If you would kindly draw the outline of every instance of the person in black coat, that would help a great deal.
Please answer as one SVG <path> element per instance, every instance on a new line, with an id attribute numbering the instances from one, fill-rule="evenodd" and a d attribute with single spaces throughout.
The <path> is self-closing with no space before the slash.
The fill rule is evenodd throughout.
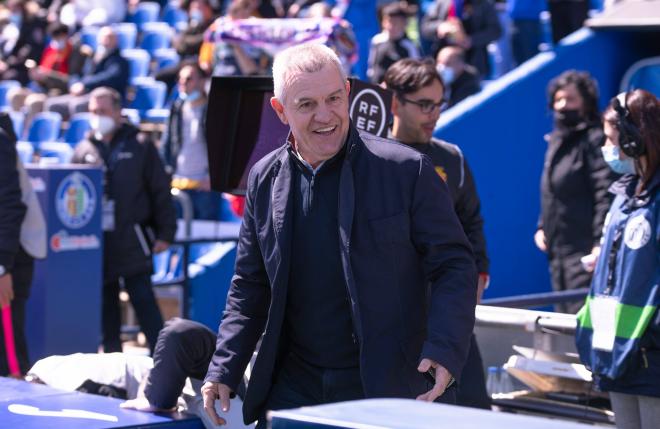
<path id="1" fill-rule="evenodd" d="M 461 10 L 457 10 L 453 0 L 436 0 L 423 18 L 420 31 L 422 36 L 432 43 L 431 54 L 434 58 L 440 49 L 446 46 L 460 46 L 466 50 L 466 62 L 477 69 L 482 78 L 487 77 L 490 71 L 489 58 L 487 48 L 488 44 L 501 38 L 502 30 L 496 10 L 491 0 L 465 0 Z"/>
<path id="2" fill-rule="evenodd" d="M 465 51 L 461 48 L 454 46 L 447 46 L 438 52 L 436 64 L 438 72 L 442 78 L 446 91 L 445 98 L 448 103 L 449 108 L 466 98 L 481 91 L 481 81 L 478 71 L 473 67 L 465 63 Z"/>
<path id="3" fill-rule="evenodd" d="M 603 160 L 600 148 L 604 142 L 604 138 L 597 108 L 598 93 L 596 83 L 588 73 L 568 70 L 550 82 L 548 90 L 550 107 L 554 113 L 554 130 L 545 138 L 548 142 L 541 182 L 541 211 L 537 230 L 534 237 L 537 247 L 548 255 L 553 290 L 558 291 L 589 287 L 594 263 L 599 252 L 603 223 L 611 201 L 607 190 L 616 177 Z M 581 308 L 582 302 L 556 305 L 557 311 L 573 313 Z M 586 256 L 585 263 L 580 260 Z"/>
<path id="4" fill-rule="evenodd" d="M 92 130 L 90 137 L 76 146 L 72 162 L 102 166 L 105 170 L 103 227 L 104 233 L 103 340 L 105 352 L 121 351 L 120 334 L 120 320 L 118 296 L 120 283 L 126 288 L 152 351 L 163 322 L 151 287 L 152 255 L 166 250 L 174 238 L 176 228 L 175 211 L 170 192 L 169 180 L 156 149 L 152 143 L 139 137 L 137 128 L 122 121 L 121 112 L 121 97 L 113 89 L 102 87 L 91 92 L 89 106 Z"/>
<path id="5" fill-rule="evenodd" d="M 235 269 L 213 357 L 202 390 L 206 410 L 217 423 L 225 423 L 213 408 L 216 399 L 228 410 L 230 393 L 236 391 L 259 340 L 260 344 L 245 397 L 243 415 L 246 423 L 259 419 L 258 428 L 266 428 L 265 410 L 376 397 L 394 397 L 454 403 L 455 395 L 451 379 L 460 375 L 466 358 L 474 321 L 477 275 L 471 248 L 453 209 L 450 194 L 427 157 L 406 146 L 358 131 L 349 121 L 348 84 L 339 59 L 330 48 L 313 43 L 290 48 L 279 53 L 274 62 L 274 95 L 270 102 L 280 120 L 292 128 L 285 144 L 258 161 L 249 174 L 245 211 L 239 239 Z"/>
<path id="6" fill-rule="evenodd" d="M 26 61 L 31 60 L 38 63 L 46 42 L 46 21 L 38 15 L 32 4 L 28 8 L 28 2 L 21 0 L 8 0 L 6 6 L 7 18 L 2 18 L 0 24 L 0 62 L 0 80 L 16 80 L 26 87 L 30 81 Z"/>

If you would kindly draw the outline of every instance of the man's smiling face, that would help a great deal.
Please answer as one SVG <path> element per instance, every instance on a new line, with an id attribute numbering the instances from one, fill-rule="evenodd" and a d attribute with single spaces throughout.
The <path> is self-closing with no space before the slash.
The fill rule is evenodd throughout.
<path id="1" fill-rule="evenodd" d="M 349 128 L 348 83 L 342 79 L 340 71 L 333 65 L 327 65 L 320 70 L 312 73 L 301 73 L 293 76 L 283 95 L 283 100 L 271 98 L 271 104 L 282 122 L 289 125 L 296 144 L 296 150 L 307 162 L 314 166 L 334 156 L 342 147 L 347 137 Z"/>

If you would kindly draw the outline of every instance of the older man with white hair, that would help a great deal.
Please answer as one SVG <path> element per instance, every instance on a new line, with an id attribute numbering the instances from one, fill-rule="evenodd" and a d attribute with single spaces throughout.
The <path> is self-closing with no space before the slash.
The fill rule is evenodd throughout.
<path id="1" fill-rule="evenodd" d="M 271 105 L 282 122 L 291 127 L 287 142 L 258 162 L 250 172 L 244 218 L 240 234 L 235 270 L 215 349 L 202 390 L 206 412 L 219 424 L 227 423 L 215 410 L 215 399 L 227 413 L 231 394 L 236 390 L 260 338 L 260 345 L 244 400 L 243 413 L 246 424 L 258 419 L 258 428 L 266 427 L 265 411 L 373 397 L 413 398 L 428 401 L 454 402 L 453 376 L 461 374 L 473 326 L 477 278 L 472 251 L 453 209 L 450 194 L 427 158 L 410 148 L 359 132 L 349 120 L 349 85 L 335 52 L 321 45 L 302 45 L 280 52 L 273 64 L 274 94 Z"/>

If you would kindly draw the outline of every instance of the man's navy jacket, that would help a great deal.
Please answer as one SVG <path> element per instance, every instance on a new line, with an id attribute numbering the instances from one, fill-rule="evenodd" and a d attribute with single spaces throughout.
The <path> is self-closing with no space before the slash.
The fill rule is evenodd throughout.
<path id="1" fill-rule="evenodd" d="M 429 358 L 441 364 L 454 376 L 460 375 L 467 353 L 474 322 L 477 276 L 471 247 L 455 214 L 447 187 L 438 176 L 428 158 L 403 145 L 360 133 L 351 125 L 339 185 L 338 231 L 344 278 L 349 292 L 355 333 L 359 340 L 361 377 L 366 397 L 414 398 L 431 387 L 416 369 L 421 358 Z M 263 336 L 245 397 L 243 412 L 246 423 L 259 418 L 285 347 L 283 327 L 289 271 L 296 268 L 296 256 L 291 254 L 292 211 L 291 196 L 292 165 L 289 153 L 284 145 L 259 161 L 250 171 L 244 217 L 240 233 L 235 270 L 218 336 L 216 349 L 205 380 L 223 383 L 236 390 L 259 339 Z"/>

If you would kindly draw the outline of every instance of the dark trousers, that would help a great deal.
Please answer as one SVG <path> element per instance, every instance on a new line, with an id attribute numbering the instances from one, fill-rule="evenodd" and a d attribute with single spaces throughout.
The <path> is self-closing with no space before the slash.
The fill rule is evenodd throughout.
<path id="1" fill-rule="evenodd" d="M 265 407 L 264 414 L 259 420 L 256 429 L 263 429 L 267 427 L 266 415 L 267 410 L 280 410 L 345 401 L 364 399 L 364 395 L 359 368 L 337 369 L 321 368 L 310 365 L 293 354 L 288 355 L 272 387 Z"/>
<path id="2" fill-rule="evenodd" d="M 153 355 L 154 365 L 147 379 L 145 387 L 145 395 L 151 404 L 159 408 L 166 409 L 174 407 L 188 377 L 199 379 L 204 379 L 216 346 L 216 334 L 202 324 L 185 319 L 173 318 L 166 323 L 164 328 L 160 331 Z"/>
<path id="3" fill-rule="evenodd" d="M 483 363 L 479 348 L 476 340 L 476 336 L 472 333 L 468 357 L 461 376 L 461 381 L 457 390 L 457 405 L 490 410 L 491 404 L 491 399 L 486 390 L 486 383 L 483 368 Z"/>
<path id="4" fill-rule="evenodd" d="M 585 251 L 562 255 L 552 252 L 549 262 L 552 285 L 553 291 L 560 291 L 571 290 L 579 288 L 589 288 L 591 283 L 592 273 L 587 272 L 583 267 L 580 258 L 589 253 L 590 249 Z M 577 301 L 555 304 L 555 311 L 563 313 L 574 314 L 580 310 L 584 303 L 584 298 Z"/>
<path id="5" fill-rule="evenodd" d="M 102 322 L 103 344 L 105 353 L 122 351 L 120 336 L 121 320 L 118 294 L 121 282 L 128 293 L 142 330 L 146 336 L 152 355 L 160 331 L 163 326 L 163 320 L 153 292 L 151 281 L 149 272 L 106 282 L 103 287 Z"/>
<path id="6" fill-rule="evenodd" d="M 589 0 L 553 0 L 548 2 L 548 9 L 551 15 L 551 22 L 553 43 L 557 43 L 566 36 L 582 27 L 588 16 L 589 4 Z"/>
<path id="7" fill-rule="evenodd" d="M 22 374 L 26 374 L 30 367 L 25 334 L 25 308 L 27 300 L 29 296 L 33 273 L 34 260 L 21 248 L 15 258 L 15 262 L 11 271 L 14 294 L 14 298 L 11 302 L 12 323 L 15 347 L 19 367 Z M 9 369 L 5 346 L 4 327 L 0 317 L 0 376 L 5 376 L 9 375 Z"/>

